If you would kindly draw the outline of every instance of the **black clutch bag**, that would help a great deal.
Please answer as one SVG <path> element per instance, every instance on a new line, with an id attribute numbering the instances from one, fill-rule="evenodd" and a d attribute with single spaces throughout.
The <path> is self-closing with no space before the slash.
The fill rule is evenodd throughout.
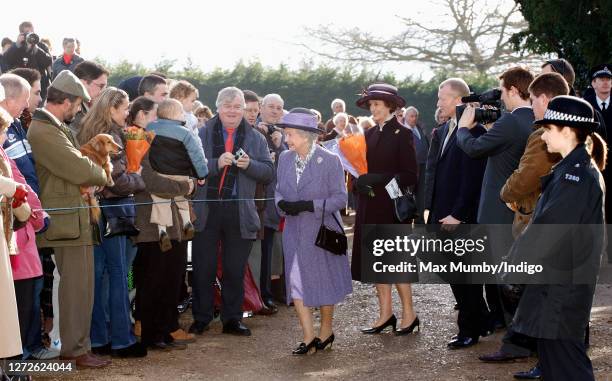
<path id="1" fill-rule="evenodd" d="M 394 205 L 395 216 L 398 221 L 402 222 L 413 219 L 417 217 L 417 210 L 416 199 L 414 194 L 408 186 L 403 192 L 403 195 L 397 198 L 393 199 Z M 396 177 L 396 181 L 400 182 Z"/>
<path id="2" fill-rule="evenodd" d="M 332 215 L 343 233 L 340 233 L 326 227 L 324 223 L 325 209 L 326 201 L 324 201 L 323 208 L 321 225 L 316 238 L 315 245 L 335 255 L 346 255 L 347 251 L 347 238 L 344 232 L 344 228 L 333 213 Z"/>

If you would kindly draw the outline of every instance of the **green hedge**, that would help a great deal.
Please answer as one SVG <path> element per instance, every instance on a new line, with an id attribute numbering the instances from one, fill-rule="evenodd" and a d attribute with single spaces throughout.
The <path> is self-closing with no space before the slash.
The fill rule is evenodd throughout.
<path id="1" fill-rule="evenodd" d="M 112 72 L 108 83 L 115 86 L 123 79 L 136 75 L 142 75 L 152 71 L 163 72 L 172 78 L 188 80 L 199 89 L 201 102 L 214 107 L 217 92 L 222 88 L 228 86 L 236 86 L 242 89 L 250 89 L 262 96 L 268 93 L 279 93 L 285 101 L 285 108 L 301 107 L 314 108 L 320 111 L 325 119 L 331 116 L 330 103 L 335 98 L 345 99 L 348 113 L 356 116 L 369 114 L 355 106 L 355 102 L 364 87 L 375 81 L 384 81 L 398 86 L 400 94 L 407 100 L 408 104 L 417 107 L 421 114 L 421 121 L 427 126 L 431 127 L 436 106 L 438 84 L 453 73 L 437 73 L 432 79 L 425 81 L 412 78 L 397 79 L 393 74 L 379 74 L 365 70 L 358 71 L 348 68 L 335 68 L 323 65 L 319 66 L 304 64 L 300 69 L 292 70 L 282 64 L 275 68 L 264 67 L 260 62 L 247 63 L 238 62 L 233 69 L 217 69 L 207 73 L 192 65 L 179 70 L 172 70 L 175 62 L 166 60 L 160 62 L 151 68 L 123 61 L 116 64 L 109 64 L 98 60 Z M 495 78 L 472 75 L 464 78 L 473 89 L 478 92 L 494 87 L 497 82 Z"/>

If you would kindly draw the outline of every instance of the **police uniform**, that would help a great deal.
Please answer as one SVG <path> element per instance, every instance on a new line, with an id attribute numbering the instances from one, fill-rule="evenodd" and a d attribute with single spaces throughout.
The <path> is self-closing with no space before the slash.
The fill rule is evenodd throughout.
<path id="1" fill-rule="evenodd" d="M 542 177 L 542 194 L 535 209 L 531 223 L 514 244 L 509 256 L 515 262 L 534 259 L 533 253 L 543 263 L 570 263 L 575 267 L 577 262 L 583 264 L 580 268 L 589 268 L 579 274 L 579 281 L 568 277 L 561 282 L 550 281 L 545 284 L 527 284 L 512 323 L 513 329 L 517 332 L 537 339 L 539 356 L 544 380 L 594 380 L 592 365 L 586 353 L 584 339 L 592 305 L 597 273 L 604 246 L 604 207 L 605 185 L 601 174 L 583 143 L 578 145 L 554 167 L 549 175 Z M 592 108 L 587 102 L 574 97 L 563 96 L 552 99 L 543 119 L 534 123 L 586 128 L 593 132 L 597 125 L 594 121 Z M 549 240 L 542 245 L 540 233 L 540 245 L 547 248 L 534 250 L 536 231 L 553 230 L 557 235 L 548 234 Z M 597 232 L 587 237 L 576 233 L 594 226 Z M 575 278 L 576 269 L 566 272 Z"/>

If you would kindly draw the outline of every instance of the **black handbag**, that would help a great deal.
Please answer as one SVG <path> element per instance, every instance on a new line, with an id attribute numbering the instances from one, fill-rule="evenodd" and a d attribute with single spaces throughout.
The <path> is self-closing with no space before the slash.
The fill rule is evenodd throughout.
<path id="1" fill-rule="evenodd" d="M 141 232 L 135 227 L 135 219 L 136 213 L 134 203 L 135 201 L 133 197 L 129 196 L 125 197 L 102 199 L 100 201 L 100 205 L 105 207 L 101 208 L 106 222 L 102 233 L 105 238 L 109 238 L 117 235 L 136 236 Z"/>
<path id="2" fill-rule="evenodd" d="M 414 219 L 417 217 L 417 212 L 416 199 L 414 194 L 408 186 L 403 192 L 403 195 L 397 198 L 393 199 L 395 216 L 398 221 L 401 222 Z M 396 176 L 396 180 L 399 185 L 399 180 Z"/>
<path id="3" fill-rule="evenodd" d="M 347 238 L 344 232 L 344 228 L 333 213 L 332 215 L 342 231 L 341 233 L 326 227 L 324 223 L 325 210 L 326 200 L 323 204 L 322 220 L 321 225 L 316 238 L 315 245 L 335 255 L 346 255 L 347 251 Z"/>

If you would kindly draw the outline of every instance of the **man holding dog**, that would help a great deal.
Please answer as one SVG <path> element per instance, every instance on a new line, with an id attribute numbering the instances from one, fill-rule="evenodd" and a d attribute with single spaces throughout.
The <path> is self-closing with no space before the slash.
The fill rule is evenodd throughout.
<path id="1" fill-rule="evenodd" d="M 61 208 L 61 210 L 48 210 L 51 220 L 49 228 L 37 237 L 38 248 L 53 248 L 58 268 L 61 278 L 59 287 L 60 333 L 62 341 L 61 358 L 75 360 L 77 367 L 99 368 L 108 365 L 110 362 L 90 354 L 90 329 L 93 303 L 94 283 L 93 234 L 88 209 L 69 209 L 86 206 L 80 194 L 79 186 L 105 186 L 107 179 L 104 170 L 82 155 L 77 148 L 73 136 L 66 123 L 71 121 L 80 109 L 83 101 L 89 102 L 90 98 L 84 86 L 74 74 L 69 71 L 63 71 L 55 78 L 48 91 L 46 106 L 35 111 L 27 136 L 36 160 L 36 171 L 39 177 L 41 202 L 45 209 Z"/>

